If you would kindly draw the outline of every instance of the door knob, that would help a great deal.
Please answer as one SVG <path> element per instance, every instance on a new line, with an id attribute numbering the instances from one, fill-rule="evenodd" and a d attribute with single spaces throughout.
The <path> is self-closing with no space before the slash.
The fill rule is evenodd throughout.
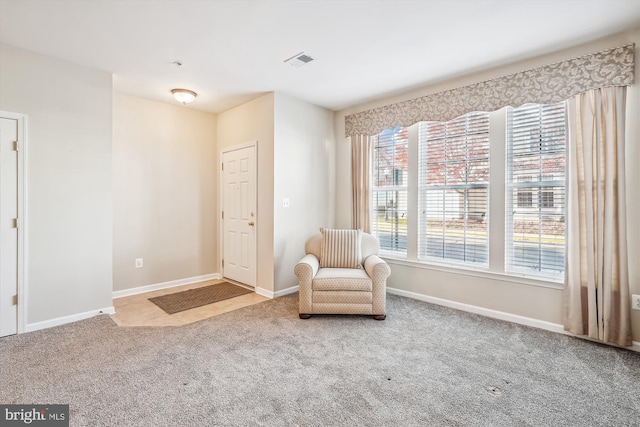
<path id="1" fill-rule="evenodd" d="M 252 221 L 247 224 L 250 226 L 254 226 L 254 222 Z"/>

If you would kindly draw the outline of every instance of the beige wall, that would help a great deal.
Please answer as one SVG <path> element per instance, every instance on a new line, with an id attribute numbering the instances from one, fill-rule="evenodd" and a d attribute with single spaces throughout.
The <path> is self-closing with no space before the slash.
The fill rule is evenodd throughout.
<path id="1" fill-rule="evenodd" d="M 217 182 L 216 115 L 179 106 L 151 101 L 115 92 L 113 99 L 113 187 L 114 191 L 113 210 L 114 218 L 113 241 L 113 290 L 118 291 L 143 286 L 215 273 L 219 271 L 216 264 L 217 248 Z M 135 268 L 135 258 L 144 258 L 144 268 Z"/>
<path id="2" fill-rule="evenodd" d="M 76 314 L 107 308 L 112 305 L 112 153 L 112 79 L 110 73 L 84 67 L 5 45 L 0 45 L 0 109 L 28 115 L 26 157 L 27 179 L 27 226 L 26 233 L 27 255 L 27 325 Z"/>
<path id="3" fill-rule="evenodd" d="M 434 267 L 420 267 L 394 263 L 389 281 L 389 286 L 403 290 L 528 317 L 557 324 L 562 323 L 562 290 L 522 283 L 514 278 L 491 278 L 457 273 Z M 335 188 L 336 206 L 336 227 L 350 227 L 350 147 L 344 136 L 344 117 L 349 114 L 462 86 L 552 63 L 609 48 L 633 42 L 640 47 L 640 29 L 603 39 L 584 45 L 551 54 L 435 84 L 398 96 L 381 99 L 340 111 L 335 113 L 336 149 L 336 184 Z M 640 148 L 640 89 L 636 83 L 628 92 L 627 131 L 627 168 L 628 235 L 630 281 L 632 293 L 640 294 L 640 264 L 637 260 L 640 250 L 640 196 L 636 185 L 640 180 Z M 640 341 L 640 311 L 632 311 L 633 340 Z M 640 53 L 636 52 L 636 70 L 640 70 Z"/>
<path id="4" fill-rule="evenodd" d="M 276 292 L 298 284 L 292 268 L 304 254 L 304 243 L 307 237 L 317 231 L 319 227 L 332 225 L 334 211 L 332 190 L 334 179 L 334 148 L 333 115 L 330 111 L 279 93 L 269 93 L 257 99 L 218 115 L 218 155 L 227 148 L 257 141 L 258 160 L 257 164 L 258 174 L 257 238 L 258 256 L 257 286 L 268 292 Z M 283 198 L 290 198 L 290 207 L 285 209 L 282 205 Z"/>
<path id="5" fill-rule="evenodd" d="M 274 246 L 275 290 L 281 290 L 298 285 L 297 278 L 293 272 L 295 265 L 304 255 L 304 244 L 308 237 L 319 232 L 319 227 L 329 227 L 333 226 L 334 202 L 332 190 L 335 178 L 334 162 L 335 156 L 335 141 L 333 131 L 333 113 L 323 108 L 310 104 L 280 93 L 275 93 L 275 139 L 274 162 Z M 283 198 L 288 198 L 291 204 L 288 208 L 283 207 Z"/>
<path id="6" fill-rule="evenodd" d="M 274 292 L 274 245 L 274 135 L 274 93 L 268 93 L 252 101 L 224 112 L 218 115 L 217 133 L 218 157 L 223 150 L 231 147 L 257 141 L 257 200 L 256 226 L 257 234 L 257 287 L 270 292 Z M 222 271 L 219 255 L 217 261 L 218 271 Z M 217 228 L 220 222 L 219 218 Z"/>

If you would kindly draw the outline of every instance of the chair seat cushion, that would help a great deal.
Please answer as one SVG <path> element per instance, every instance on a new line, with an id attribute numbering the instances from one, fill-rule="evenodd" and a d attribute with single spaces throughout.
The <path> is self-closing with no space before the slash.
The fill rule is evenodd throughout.
<path id="1" fill-rule="evenodd" d="M 372 281 L 364 269 L 336 268 L 320 268 L 317 273 L 312 282 L 312 289 L 315 291 L 363 291 L 372 292 Z"/>

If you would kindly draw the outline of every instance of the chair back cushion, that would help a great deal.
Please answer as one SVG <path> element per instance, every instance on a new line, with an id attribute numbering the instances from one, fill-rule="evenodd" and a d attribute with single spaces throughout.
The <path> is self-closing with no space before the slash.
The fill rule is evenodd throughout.
<path id="1" fill-rule="evenodd" d="M 379 255 L 379 242 L 375 237 L 370 234 L 363 232 L 362 239 L 362 256 L 363 262 L 371 255 Z"/>
<path id="2" fill-rule="evenodd" d="M 375 237 L 367 233 L 362 232 L 361 241 L 361 258 L 363 262 L 369 255 L 378 255 L 379 251 L 379 243 Z M 310 237 L 305 244 L 305 253 L 314 255 L 320 261 L 322 246 L 322 234 L 317 234 Z"/>
<path id="3" fill-rule="evenodd" d="M 322 239 L 319 262 L 320 262 L 320 268 L 361 268 L 362 260 L 361 244 L 362 236 L 362 230 L 332 229 L 321 228 Z"/>

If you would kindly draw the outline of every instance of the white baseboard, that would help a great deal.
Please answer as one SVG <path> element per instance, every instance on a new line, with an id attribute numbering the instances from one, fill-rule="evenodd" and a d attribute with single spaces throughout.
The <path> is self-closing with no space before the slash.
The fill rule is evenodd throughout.
<path id="1" fill-rule="evenodd" d="M 563 325 L 504 312 L 449 300 L 394 288 L 387 287 L 388 293 L 406 297 L 431 303 L 481 315 L 488 317 L 511 322 L 537 328 L 575 337 L 586 339 L 585 337 L 579 336 L 566 331 Z M 640 342 L 633 341 L 632 347 L 621 347 L 633 351 L 640 352 Z"/>
<path id="2" fill-rule="evenodd" d="M 299 286 L 297 285 L 295 286 L 294 286 L 281 290 L 275 292 L 275 296 L 276 298 L 279 297 L 294 293 L 299 291 Z"/>
<path id="3" fill-rule="evenodd" d="M 101 309 L 93 310 L 85 312 L 56 318 L 44 321 L 32 323 L 26 325 L 25 332 L 30 332 L 53 327 L 86 319 L 103 314 L 114 314 L 116 309 L 112 306 Z"/>
<path id="4" fill-rule="evenodd" d="M 255 292 L 260 295 L 271 299 L 275 298 L 294 293 L 299 291 L 299 286 L 298 285 L 281 290 L 274 292 L 262 288 L 256 287 Z"/>
<path id="5" fill-rule="evenodd" d="M 387 291 L 392 294 L 403 296 L 427 302 L 489 317 L 534 327 L 560 333 L 565 333 L 563 325 L 508 313 L 467 304 L 430 296 L 388 287 Z"/>
<path id="6" fill-rule="evenodd" d="M 256 287 L 255 290 L 255 292 L 259 295 L 272 299 L 274 298 L 274 292 L 258 287 Z"/>
<path id="7" fill-rule="evenodd" d="M 214 273 L 212 274 L 204 275 L 170 281 L 127 289 L 113 292 L 113 299 L 159 290 L 179 286 L 196 283 L 208 280 L 217 280 L 221 279 L 220 273 Z"/>

